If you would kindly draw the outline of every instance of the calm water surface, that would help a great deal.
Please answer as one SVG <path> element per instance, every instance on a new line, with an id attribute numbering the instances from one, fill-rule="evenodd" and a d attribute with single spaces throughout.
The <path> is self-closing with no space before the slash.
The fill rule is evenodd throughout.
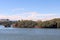
<path id="1" fill-rule="evenodd" d="M 5 28 L 1 26 L 0 31 L 0 40 L 60 40 L 60 29 L 45 29 L 33 28 Z"/>

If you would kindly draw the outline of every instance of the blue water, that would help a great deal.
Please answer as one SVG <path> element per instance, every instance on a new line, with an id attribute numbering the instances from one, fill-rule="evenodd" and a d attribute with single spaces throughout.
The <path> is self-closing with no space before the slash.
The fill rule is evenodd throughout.
<path id="1" fill-rule="evenodd" d="M 45 29 L 33 28 L 1 28 L 0 31 L 0 40 L 60 40 L 60 29 Z"/>
<path id="2" fill-rule="evenodd" d="M 2 25 L 0 25 L 0 29 L 4 29 L 3 28 L 5 29 L 6 28 Z M 11 28 L 13 27 L 9 27 L 7 28 Z"/>

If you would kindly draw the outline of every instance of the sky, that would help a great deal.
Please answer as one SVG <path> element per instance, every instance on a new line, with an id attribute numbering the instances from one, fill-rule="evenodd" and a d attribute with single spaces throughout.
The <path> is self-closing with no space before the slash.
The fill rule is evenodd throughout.
<path id="1" fill-rule="evenodd" d="M 42 21 L 46 20 L 49 20 L 55 18 L 60 18 L 60 0 L 0 0 L 0 19 L 4 19 L 17 20 L 44 20 Z"/>

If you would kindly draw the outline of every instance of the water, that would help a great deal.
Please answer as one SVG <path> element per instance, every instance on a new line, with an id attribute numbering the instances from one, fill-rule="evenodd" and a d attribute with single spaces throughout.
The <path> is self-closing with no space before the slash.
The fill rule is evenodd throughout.
<path id="1" fill-rule="evenodd" d="M 2 25 L 0 25 L 0 29 L 6 28 Z M 12 28 L 12 26 L 10 27 L 6 27 L 8 28 Z"/>
<path id="2" fill-rule="evenodd" d="M 2 25 L 0 25 L 0 29 L 3 28 L 5 27 Z"/>
<path id="3" fill-rule="evenodd" d="M 0 31 L 0 40 L 60 40 L 60 29 L 45 29 L 33 28 L 1 28 Z"/>

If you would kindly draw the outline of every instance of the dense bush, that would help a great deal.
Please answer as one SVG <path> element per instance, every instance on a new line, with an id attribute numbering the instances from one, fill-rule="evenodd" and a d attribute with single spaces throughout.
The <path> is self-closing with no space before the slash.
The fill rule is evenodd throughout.
<path id="1" fill-rule="evenodd" d="M 34 27 L 37 23 L 35 21 L 29 20 L 23 20 L 21 21 L 16 21 L 18 22 L 14 24 L 18 25 L 13 27 L 22 28 L 34 28 Z"/>
<path id="2" fill-rule="evenodd" d="M 4 22 L 0 22 L 0 25 L 4 25 L 6 27 L 11 27 L 9 26 L 13 25 L 13 27 L 18 28 L 36 28 L 34 27 L 39 28 L 60 28 L 60 18 L 56 18 L 51 20 L 45 21 L 40 21 L 42 20 L 35 21 L 29 20 L 25 20 L 13 21 Z"/>

